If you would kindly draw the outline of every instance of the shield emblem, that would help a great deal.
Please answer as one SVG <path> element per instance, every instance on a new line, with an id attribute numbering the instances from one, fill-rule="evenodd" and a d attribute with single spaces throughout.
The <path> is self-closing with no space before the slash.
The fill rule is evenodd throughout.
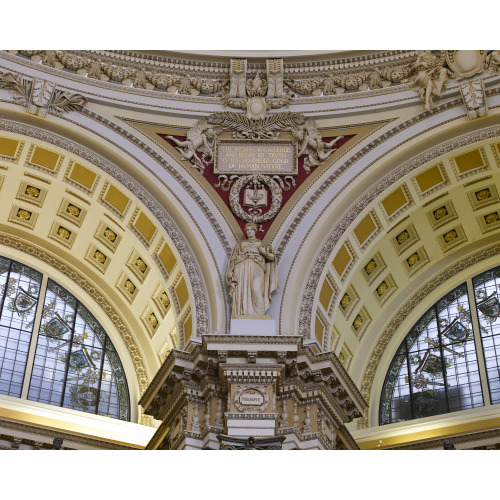
<path id="1" fill-rule="evenodd" d="M 449 339 L 453 342 L 461 342 L 467 339 L 469 331 L 465 326 L 456 319 L 444 330 L 442 335 Z"/>
<path id="2" fill-rule="evenodd" d="M 500 315 L 500 304 L 497 297 L 496 293 L 494 292 L 486 299 L 480 303 L 478 303 L 478 309 L 486 316 L 490 318 L 495 319 Z"/>
<path id="3" fill-rule="evenodd" d="M 83 351 L 84 350 L 80 350 L 72 353 L 70 359 L 70 366 L 77 369 L 82 369 L 90 366 L 87 357 Z"/>
<path id="4" fill-rule="evenodd" d="M 445 55 L 446 61 L 451 70 L 455 73 L 457 79 L 467 78 L 483 71 L 486 57 L 486 50 L 446 50 Z"/>
<path id="5" fill-rule="evenodd" d="M 21 288 L 20 288 L 14 300 L 14 307 L 17 313 L 20 314 L 24 313 L 32 309 L 37 303 L 37 299 L 26 292 Z"/>
<path id="6" fill-rule="evenodd" d="M 428 373 L 432 375 L 440 375 L 442 372 L 442 365 L 441 358 L 433 354 L 429 354 L 426 359 L 422 367 L 422 371 Z"/>
<path id="7" fill-rule="evenodd" d="M 48 337 L 56 339 L 61 339 L 64 334 L 70 330 L 69 328 L 59 315 L 55 314 L 57 315 L 49 321 L 45 326 L 45 333 Z"/>

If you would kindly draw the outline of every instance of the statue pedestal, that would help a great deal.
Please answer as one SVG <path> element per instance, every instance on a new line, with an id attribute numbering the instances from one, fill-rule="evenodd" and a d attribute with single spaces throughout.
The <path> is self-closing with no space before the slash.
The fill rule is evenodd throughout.
<path id="1" fill-rule="evenodd" d="M 230 329 L 230 335 L 245 335 L 268 336 L 273 336 L 277 334 L 276 329 L 276 321 L 269 316 L 236 316 L 235 318 L 231 318 Z"/>
<path id="2" fill-rule="evenodd" d="M 304 343 L 304 338 L 297 336 L 256 335 L 232 335 L 204 335 L 190 352 L 172 350 L 139 402 L 145 413 L 162 422 L 145 449 L 237 449 L 253 441 L 260 447 L 291 449 L 358 449 L 357 445 L 345 427 L 346 423 L 361 415 L 368 406 L 333 352 L 319 353 Z M 267 324 L 267 320 L 247 320 L 254 324 Z"/>

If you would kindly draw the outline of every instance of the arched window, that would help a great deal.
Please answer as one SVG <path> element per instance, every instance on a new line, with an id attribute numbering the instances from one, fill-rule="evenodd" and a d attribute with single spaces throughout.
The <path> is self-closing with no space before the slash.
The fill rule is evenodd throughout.
<path id="1" fill-rule="evenodd" d="M 500 266 L 480 275 L 461 285 L 434 304 L 414 325 L 397 351 L 388 371 L 382 392 L 380 408 L 380 425 L 424 417 L 491 404 L 500 403 L 500 304 L 498 297 L 500 286 Z M 469 297 L 473 297 L 474 304 L 469 305 Z M 476 346 L 481 346 L 480 351 L 476 352 Z"/>
<path id="2" fill-rule="evenodd" d="M 0 256 L 0 393 L 21 398 L 129 421 L 130 415 L 129 393 L 124 371 L 116 351 L 104 330 L 88 310 L 72 294 L 50 279 L 44 278 L 41 273 L 27 266 Z"/>

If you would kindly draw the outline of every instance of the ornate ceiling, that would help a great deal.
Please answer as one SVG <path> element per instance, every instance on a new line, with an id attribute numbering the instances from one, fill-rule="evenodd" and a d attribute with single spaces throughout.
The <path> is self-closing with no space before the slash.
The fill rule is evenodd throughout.
<path id="1" fill-rule="evenodd" d="M 279 130 L 281 140 L 300 141 L 297 130 L 309 122 L 324 144 L 337 141 L 333 150 L 307 173 L 306 158 L 314 158 L 314 151 L 300 156 L 293 186 L 277 175 L 282 197 L 275 216 L 262 223 L 263 237 L 276 250 L 280 286 L 269 312 L 277 322 L 277 335 L 302 334 L 314 350 L 334 350 L 370 405 L 370 413 L 358 422 L 360 427 L 377 425 L 378 403 L 384 376 L 396 349 L 415 318 L 462 279 L 496 264 L 499 219 L 500 133 L 497 116 L 500 103 L 500 80 L 495 53 L 457 54 L 457 50 L 431 54 L 436 68 L 446 68 L 446 90 L 433 87 L 429 102 L 417 87 L 423 58 L 418 51 L 371 52 L 263 57 L 121 51 L 10 51 L 1 53 L 0 72 L 18 79 L 2 80 L 0 130 L 1 252 L 20 260 L 34 257 L 40 268 L 74 281 L 73 291 L 92 310 L 96 309 L 119 343 L 120 356 L 129 356 L 128 373 L 135 396 L 141 395 L 171 348 L 192 348 L 201 334 L 228 332 L 230 314 L 224 275 L 231 249 L 242 236 L 245 217 L 231 205 L 231 186 L 241 182 L 227 175 L 227 189 L 209 161 L 188 159 L 181 152 L 200 120 L 223 129 L 215 133 L 221 144 L 234 139 L 235 129 L 216 121 L 232 113 L 257 124 L 251 113 L 261 113 L 268 119 L 286 113 L 303 120 Z M 266 90 L 260 93 L 256 74 L 266 81 Z"/>

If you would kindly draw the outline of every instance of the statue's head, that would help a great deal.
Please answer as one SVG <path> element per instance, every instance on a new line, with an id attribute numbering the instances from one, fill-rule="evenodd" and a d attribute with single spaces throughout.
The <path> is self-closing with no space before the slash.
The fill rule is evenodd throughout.
<path id="1" fill-rule="evenodd" d="M 246 233 L 248 237 L 255 236 L 255 235 L 257 232 L 258 228 L 257 224 L 253 223 L 247 223 L 245 226 L 245 233 Z M 250 231 L 252 234 L 249 233 L 249 229 Z"/>

